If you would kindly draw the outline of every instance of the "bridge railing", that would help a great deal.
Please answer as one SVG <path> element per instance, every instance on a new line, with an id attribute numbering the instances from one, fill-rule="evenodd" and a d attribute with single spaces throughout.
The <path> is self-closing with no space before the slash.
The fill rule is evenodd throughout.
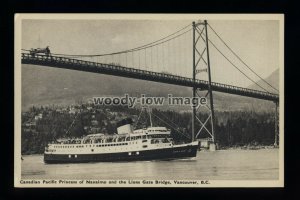
<path id="1" fill-rule="evenodd" d="M 120 65 L 115 63 L 111 63 L 107 64 L 81 60 L 76 59 L 72 58 L 63 57 L 39 54 L 32 55 L 28 53 L 22 53 L 22 61 L 36 61 L 37 63 L 42 62 L 54 63 L 70 64 L 84 67 L 86 66 L 90 67 L 94 67 L 103 69 L 107 69 L 130 74 L 134 74 L 142 76 L 160 77 L 167 80 L 179 82 L 187 84 L 191 86 L 195 84 L 207 87 L 209 82 L 207 81 L 196 79 L 194 84 L 193 78 L 184 77 L 176 75 L 164 73 L 138 69 L 120 66 Z M 244 94 L 258 95 L 262 97 L 267 97 L 268 100 L 272 99 L 277 100 L 279 99 L 278 94 L 275 94 L 241 87 L 223 84 L 219 83 L 213 82 L 211 83 L 213 90 L 222 90 L 222 91 L 226 90 L 234 94 L 238 94 L 237 90 L 238 91 Z M 208 88 L 203 88 L 206 89 Z"/>

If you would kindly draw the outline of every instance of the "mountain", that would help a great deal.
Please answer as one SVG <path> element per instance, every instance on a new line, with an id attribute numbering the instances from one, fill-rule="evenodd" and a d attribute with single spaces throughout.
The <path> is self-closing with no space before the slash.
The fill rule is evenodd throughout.
<path id="1" fill-rule="evenodd" d="M 154 82 L 120 77 L 108 75 L 62 69 L 30 65 L 22 65 L 22 109 L 26 110 L 33 105 L 37 106 L 42 105 L 50 105 L 54 104 L 63 105 L 73 104 L 80 101 L 85 101 L 90 98 L 94 97 L 113 96 L 123 96 L 127 93 L 131 96 L 140 96 L 140 94 L 145 94 L 151 96 L 158 96 L 167 97 L 167 94 L 171 94 L 174 96 L 183 96 L 181 97 L 191 96 L 192 92 L 191 88 L 167 84 L 163 84 Z M 268 111 L 272 108 L 273 104 L 269 102 L 261 100 L 216 92 L 213 92 L 215 109 L 223 111 L 226 110 L 230 111 L 241 110 L 263 111 Z M 274 72 L 266 80 L 274 81 L 276 84 L 276 72 Z M 189 109 L 189 107 L 171 107 L 176 110 Z"/>
<path id="2" fill-rule="evenodd" d="M 274 111 L 275 107 L 273 102 L 258 99 L 240 96 L 227 94 L 223 93 L 217 93 L 214 98 L 215 104 L 219 106 L 219 110 L 250 110 L 258 112 L 267 112 Z M 280 88 L 279 87 L 279 69 L 278 69 L 273 72 L 267 77 L 264 80 L 274 87 L 276 89 Z M 264 87 L 264 88 L 272 93 L 278 94 L 278 91 L 275 90 L 263 81 L 261 80 L 256 84 L 252 84 L 248 87 L 249 89 L 262 90 L 257 84 L 258 84 Z"/>
<path id="3" fill-rule="evenodd" d="M 22 65 L 22 109 L 27 109 L 33 105 L 58 104 L 69 104 L 95 97 L 108 96 L 123 96 L 127 93 L 131 96 L 136 96 L 142 94 L 154 96 L 160 96 L 167 97 L 168 93 L 178 96 L 187 96 L 191 95 L 191 89 L 184 87 L 166 84 L 162 84 L 155 82 L 139 80 L 107 75 L 63 69 L 30 65 Z"/>
<path id="4" fill-rule="evenodd" d="M 278 94 L 278 91 L 275 90 L 271 87 L 272 86 L 276 89 L 278 90 L 279 88 L 279 69 L 278 69 L 273 72 L 267 77 L 264 80 L 270 84 L 270 86 L 263 81 L 261 80 L 258 81 L 257 84 L 255 84 L 249 85 L 251 86 L 247 87 L 251 89 L 262 90 L 259 86 L 256 85 L 258 84 L 260 85 L 268 91 L 272 92 L 270 93 L 274 93 Z"/>

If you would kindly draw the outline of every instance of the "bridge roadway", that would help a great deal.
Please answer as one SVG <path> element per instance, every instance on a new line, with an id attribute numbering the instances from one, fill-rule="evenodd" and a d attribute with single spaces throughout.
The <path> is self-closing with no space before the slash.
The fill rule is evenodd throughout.
<path id="1" fill-rule="evenodd" d="M 194 82 L 192 78 L 183 77 L 170 74 L 149 71 L 119 66 L 116 64 L 106 64 L 75 59 L 71 58 L 54 56 L 38 55 L 33 56 L 28 53 L 22 53 L 22 64 L 28 64 L 45 66 L 75 70 L 97 73 L 106 74 L 117 76 L 139 79 L 158 82 L 183 86 L 200 88 L 204 90 L 208 88 L 208 81 L 198 80 Z M 276 94 L 249 89 L 235 86 L 212 82 L 211 86 L 213 91 L 249 97 L 277 102 L 279 101 L 279 96 Z"/>

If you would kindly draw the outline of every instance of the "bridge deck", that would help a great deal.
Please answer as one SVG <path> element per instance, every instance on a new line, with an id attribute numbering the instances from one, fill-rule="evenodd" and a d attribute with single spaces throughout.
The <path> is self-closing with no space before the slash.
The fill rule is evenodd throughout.
<path id="1" fill-rule="evenodd" d="M 136 69 L 132 68 L 124 67 L 113 64 L 106 64 L 87 61 L 63 57 L 54 56 L 38 55 L 33 56 L 27 53 L 22 53 L 22 64 L 42 65 L 45 66 L 60 68 L 91 72 L 119 76 L 138 79 L 146 80 L 171 84 L 190 87 L 195 87 L 203 89 L 203 90 L 208 89 L 208 81 L 198 80 L 194 82 L 192 78 L 183 77 L 175 75 Z M 249 89 L 235 86 L 212 82 L 212 90 L 215 91 L 237 95 L 278 102 L 280 97 L 276 94 Z"/>

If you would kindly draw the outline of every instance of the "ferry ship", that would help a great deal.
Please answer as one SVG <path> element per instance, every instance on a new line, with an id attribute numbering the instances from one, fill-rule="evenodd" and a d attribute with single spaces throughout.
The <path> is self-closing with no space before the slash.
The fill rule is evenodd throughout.
<path id="1" fill-rule="evenodd" d="M 151 126 L 147 128 L 134 130 L 132 124 L 132 119 L 128 118 L 121 121 L 117 124 L 117 134 L 112 135 L 98 134 L 91 134 L 81 138 L 65 139 L 61 139 L 50 143 L 45 147 L 44 158 L 44 163 L 71 163 L 94 162 L 138 161 L 157 160 L 169 160 L 183 158 L 189 158 L 196 157 L 198 147 L 198 143 L 197 141 L 185 144 L 175 144 L 171 136 L 171 131 L 165 127 L 153 127 Z"/>

